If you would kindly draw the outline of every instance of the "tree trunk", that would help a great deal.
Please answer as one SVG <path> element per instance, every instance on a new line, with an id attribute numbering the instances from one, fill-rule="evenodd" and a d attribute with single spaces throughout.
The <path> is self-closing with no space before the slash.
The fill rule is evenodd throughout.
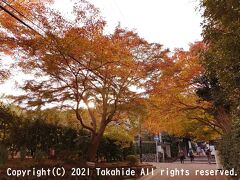
<path id="1" fill-rule="evenodd" d="M 91 142 L 90 142 L 87 154 L 87 161 L 94 162 L 96 161 L 96 156 L 97 152 L 100 142 L 100 141 L 103 136 L 104 131 L 106 127 L 106 125 L 102 126 L 101 126 L 98 132 L 99 133 L 93 134 L 92 132 Z"/>

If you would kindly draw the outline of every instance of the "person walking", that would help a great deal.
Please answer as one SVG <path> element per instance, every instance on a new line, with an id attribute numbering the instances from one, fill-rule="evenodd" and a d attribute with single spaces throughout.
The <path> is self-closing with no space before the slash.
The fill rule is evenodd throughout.
<path id="1" fill-rule="evenodd" d="M 207 157 L 209 165 L 211 162 L 211 150 L 208 148 L 205 153 Z"/>
<path id="2" fill-rule="evenodd" d="M 194 160 L 194 155 L 192 150 L 190 150 L 189 153 L 190 161 L 193 162 Z"/>
<path id="3" fill-rule="evenodd" d="M 197 150 L 197 155 L 200 156 L 201 154 L 201 149 L 198 145 Z"/>
<path id="4" fill-rule="evenodd" d="M 181 164 L 183 164 L 184 163 L 185 155 L 182 149 L 179 153 L 179 156 Z"/>

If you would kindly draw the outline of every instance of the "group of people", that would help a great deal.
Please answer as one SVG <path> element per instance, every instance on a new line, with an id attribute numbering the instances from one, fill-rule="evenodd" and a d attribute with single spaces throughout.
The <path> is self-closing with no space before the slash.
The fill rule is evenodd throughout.
<path id="1" fill-rule="evenodd" d="M 183 150 L 180 150 L 179 153 L 180 162 L 183 163 L 184 163 L 185 158 L 185 154 Z M 208 162 L 210 165 L 211 161 L 211 150 L 209 148 L 205 151 L 206 157 L 207 155 Z M 189 157 L 191 162 L 195 161 L 194 160 L 194 156 L 193 151 L 191 148 L 189 151 Z"/>

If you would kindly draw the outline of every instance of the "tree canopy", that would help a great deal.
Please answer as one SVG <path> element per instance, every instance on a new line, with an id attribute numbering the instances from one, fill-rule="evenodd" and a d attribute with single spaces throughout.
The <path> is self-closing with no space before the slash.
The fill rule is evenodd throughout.
<path id="1" fill-rule="evenodd" d="M 92 132 L 92 147 L 90 152 L 91 160 L 93 160 L 96 149 L 108 123 L 120 120 L 122 115 L 118 107 L 127 103 L 138 97 L 138 93 L 131 90 L 131 87 L 141 87 L 142 82 L 154 68 L 154 63 L 161 61 L 164 52 L 159 44 L 152 44 L 139 37 L 135 32 L 116 27 L 115 31 L 111 34 L 104 34 L 104 29 L 106 22 L 100 17 L 99 12 L 94 6 L 84 1 L 80 1 L 74 5 L 73 10 L 74 19 L 69 20 L 59 12 L 42 5 L 34 4 L 29 11 L 31 17 L 34 17 L 38 27 L 34 31 L 21 23 L 6 19 L 5 17 L 1 18 L 2 30 L 0 34 L 3 40 L 4 38 L 2 51 L 18 58 L 18 64 L 25 72 L 31 72 L 35 76 L 33 80 L 27 80 L 23 88 L 28 94 L 18 97 L 17 101 L 30 106 L 40 108 L 45 105 L 55 102 L 57 107 L 69 108 L 75 111 L 76 116 L 82 127 L 87 129 Z M 84 117 L 81 104 L 85 104 L 88 111 L 88 118 Z M 94 107 L 89 107 L 90 102 L 94 103 Z"/>
<path id="2" fill-rule="evenodd" d="M 240 170 L 238 159 L 239 159 L 239 136 L 240 94 L 240 43 L 239 45 L 240 37 L 240 1 L 236 0 L 202 0 L 200 5 L 203 11 L 203 16 L 204 20 L 202 24 L 203 26 L 203 33 L 204 41 L 208 47 L 203 54 L 203 65 L 206 70 L 206 75 L 203 81 L 208 82 L 208 85 L 201 89 L 198 94 L 203 97 L 213 102 L 213 112 L 227 123 L 226 125 L 227 129 L 222 137 L 222 139 L 219 143 L 220 154 L 223 161 L 224 166 L 229 169 L 233 167 L 238 171 Z"/>
<path id="3" fill-rule="evenodd" d="M 200 62 L 200 56 L 202 52 L 206 47 L 203 43 L 199 42 L 192 45 L 189 51 L 185 51 L 180 49 L 175 51 L 172 57 L 170 57 L 160 64 L 158 80 L 150 81 L 148 87 L 149 87 L 150 95 L 148 103 L 148 118 L 146 121 L 146 126 L 156 133 L 160 130 L 180 135 L 181 136 L 186 135 L 190 135 L 194 137 L 202 137 L 203 131 L 210 132 L 212 129 L 221 134 L 225 124 L 221 124 L 221 121 L 208 112 L 212 105 L 211 101 L 204 100 L 204 99 L 196 94 L 197 90 L 202 87 L 203 84 L 195 80 L 202 76 L 205 72 Z M 200 131 L 197 130 L 199 127 Z"/>
<path id="4" fill-rule="evenodd" d="M 239 51 L 240 47 L 239 43 L 240 39 L 240 18 L 240 12 L 239 10 L 240 6 L 240 2 L 236 0 L 229 1 L 225 0 L 218 1 L 214 0 L 205 0 L 200 2 L 203 9 L 203 16 L 204 20 L 202 24 L 203 24 L 203 34 L 204 40 L 208 46 L 208 48 L 204 55 L 204 62 L 203 64 L 207 71 L 207 74 L 210 79 L 217 79 L 218 83 L 222 87 L 226 97 L 232 105 L 232 110 L 235 111 L 236 107 L 239 106 L 240 99 L 240 86 L 239 82 L 240 76 L 240 53 Z"/>
<path id="5" fill-rule="evenodd" d="M 67 117 L 74 127 L 82 127 L 91 132 L 91 140 L 88 160 L 94 161 L 98 146 L 104 133 L 121 138 L 132 138 L 141 124 L 152 132 L 167 131 L 181 136 L 188 135 L 202 138 L 203 131 L 209 137 L 217 137 L 213 130 L 219 134 L 227 133 L 231 128 L 231 112 L 239 112 L 239 39 L 239 1 L 221 1 L 216 5 L 217 0 L 205 0 L 200 2 L 204 10 L 203 32 L 204 42 L 197 42 L 191 45 L 188 51 L 177 49 L 173 52 L 163 49 L 161 44 L 149 42 L 139 36 L 136 32 L 117 26 L 112 33 L 105 33 L 106 22 L 101 16 L 99 10 L 85 0 L 75 1 L 72 11 L 69 17 L 54 9 L 50 4 L 55 2 L 50 0 L 42 1 L 15 1 L 11 3 L 0 1 L 1 14 L 0 21 L 0 38 L 1 42 L 0 49 L 1 53 L 12 57 L 15 61 L 16 67 L 20 67 L 22 71 L 33 75 L 32 79 L 26 80 L 21 88 L 25 91 L 25 94 L 13 98 L 20 104 L 33 111 L 35 116 L 35 110 L 42 115 L 46 116 L 48 120 L 53 121 Z M 133 127 L 133 132 L 128 136 L 123 135 L 128 129 L 128 123 Z M 9 73 L 3 70 L 0 74 L 1 79 L 7 78 Z M 120 133 L 115 133 L 115 127 L 121 127 Z M 42 109 L 53 105 L 54 109 Z M 63 109 L 60 114 L 56 108 Z M 72 122 L 77 119 L 78 125 Z"/>

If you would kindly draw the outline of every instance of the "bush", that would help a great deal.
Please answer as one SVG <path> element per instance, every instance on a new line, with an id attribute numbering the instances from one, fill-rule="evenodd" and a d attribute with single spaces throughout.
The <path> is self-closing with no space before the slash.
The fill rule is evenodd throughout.
<path id="1" fill-rule="evenodd" d="M 132 155 L 128 155 L 126 158 L 126 159 L 129 163 L 131 165 L 137 165 L 139 161 L 137 157 L 138 156 Z"/>
<path id="2" fill-rule="evenodd" d="M 41 150 L 36 150 L 35 154 L 34 158 L 35 156 L 35 160 L 39 162 L 40 161 L 44 159 L 45 157 L 46 159 L 46 155 L 47 156 L 45 152 Z"/>
<path id="3" fill-rule="evenodd" d="M 105 158 L 107 162 L 116 161 L 122 160 L 122 150 L 120 146 L 116 142 L 118 141 L 105 137 L 104 136 L 101 140 L 99 147 L 97 152 L 98 158 Z"/>
<path id="4" fill-rule="evenodd" d="M 26 157 L 27 152 L 25 147 L 21 147 L 20 150 L 20 159 L 23 161 Z"/>
<path id="5" fill-rule="evenodd" d="M 8 154 L 7 149 L 5 146 L 0 144 L 0 164 L 5 164 L 8 158 Z"/>
<path id="6" fill-rule="evenodd" d="M 240 174 L 240 161 L 239 163 L 240 155 L 240 141 L 239 143 L 240 135 L 240 122 L 236 123 L 235 123 L 231 131 L 222 137 L 222 140 L 220 141 L 218 146 L 222 162 L 223 166 L 227 169 L 232 169 L 233 167 L 239 176 Z"/>
<path id="7" fill-rule="evenodd" d="M 108 162 L 117 161 L 121 161 L 126 158 L 127 155 L 134 154 L 135 152 L 135 148 L 133 144 L 133 143 L 125 141 L 119 141 L 119 140 L 107 137 L 104 136 L 101 140 L 97 153 L 98 159 L 104 159 Z M 123 144 L 125 145 L 127 146 L 123 146 Z"/>
<path id="8" fill-rule="evenodd" d="M 79 153 L 77 151 L 67 150 L 62 150 L 58 152 L 57 155 L 58 159 L 61 160 L 66 161 L 64 162 L 68 161 L 70 162 L 74 160 L 79 160 Z"/>
<path id="9" fill-rule="evenodd" d="M 129 147 L 125 147 L 122 149 L 123 153 L 122 151 L 123 156 L 122 154 L 123 157 L 121 158 L 125 160 L 128 155 L 136 155 L 136 150 L 137 148 L 134 143 L 131 142 Z"/>

